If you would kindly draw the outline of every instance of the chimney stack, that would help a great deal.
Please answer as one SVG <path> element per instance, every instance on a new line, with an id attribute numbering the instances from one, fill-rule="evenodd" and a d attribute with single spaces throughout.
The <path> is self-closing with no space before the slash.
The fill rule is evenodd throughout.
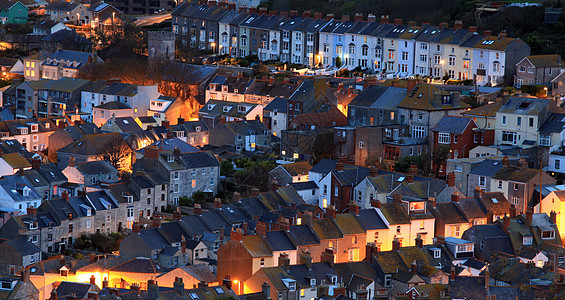
<path id="1" fill-rule="evenodd" d="M 199 216 L 203 215 L 202 214 L 202 209 L 201 204 L 197 203 L 195 203 L 194 206 L 193 211 L 194 215 Z"/>
<path id="2" fill-rule="evenodd" d="M 237 202 L 241 200 L 241 194 L 238 192 L 234 192 L 232 199 L 232 202 Z"/>
<path id="3" fill-rule="evenodd" d="M 520 158 L 518 162 L 518 166 L 521 168 L 528 168 L 528 163 L 525 158 Z"/>
<path id="4" fill-rule="evenodd" d="M 382 15 L 380 19 L 380 23 L 383 24 L 388 24 L 390 21 L 390 19 L 388 15 Z"/>
<path id="5" fill-rule="evenodd" d="M 533 213 L 532 210 L 529 206 L 528 209 L 526 211 L 526 224 L 529 228 L 532 224 Z"/>
<path id="6" fill-rule="evenodd" d="M 396 203 L 401 204 L 402 200 L 402 195 L 400 194 L 393 194 L 393 203 Z"/>
<path id="7" fill-rule="evenodd" d="M 498 37 L 499 40 L 507 37 L 507 33 L 506 30 L 503 30 L 499 32 Z"/>
<path id="8" fill-rule="evenodd" d="M 183 234 L 181 237 L 181 251 L 184 255 L 186 252 L 186 240 Z"/>
<path id="9" fill-rule="evenodd" d="M 132 227 L 132 232 L 135 233 L 139 234 L 141 230 L 140 225 L 138 221 L 134 221 Z"/>
<path id="10" fill-rule="evenodd" d="M 153 217 L 152 218 L 152 226 L 153 228 L 157 228 L 161 226 L 161 216 L 158 215 L 154 213 Z"/>
<path id="11" fill-rule="evenodd" d="M 459 202 L 459 196 L 457 192 L 456 192 L 452 194 L 451 197 L 451 201 L 454 202 Z"/>
<path id="12" fill-rule="evenodd" d="M 414 183 L 414 175 L 410 174 L 409 173 L 406 177 L 406 179 L 407 183 L 411 184 Z"/>
<path id="13" fill-rule="evenodd" d="M 417 236 L 415 240 L 415 245 L 420 248 L 424 247 L 423 246 L 423 240 L 420 234 L 417 234 Z"/>
<path id="14" fill-rule="evenodd" d="M 349 205 L 349 213 L 353 214 L 357 216 L 359 215 L 359 206 L 353 201 L 351 201 Z"/>
<path id="15" fill-rule="evenodd" d="M 287 253 L 281 253 L 278 258 L 278 266 L 282 267 L 286 270 L 289 270 L 290 266 L 290 259 Z"/>
<path id="16" fill-rule="evenodd" d="M 413 260 L 412 264 L 411 265 L 411 271 L 413 274 L 417 274 L 418 266 L 416 260 Z"/>
<path id="17" fill-rule="evenodd" d="M 231 240 L 242 242 L 243 234 L 243 232 L 239 228 L 234 230 L 232 229 L 230 237 L 231 237 Z"/>
<path id="18" fill-rule="evenodd" d="M 483 33 L 483 37 L 485 37 L 485 38 L 492 35 L 492 31 L 490 30 L 484 30 Z"/>
<path id="19" fill-rule="evenodd" d="M 454 25 L 454 30 L 458 30 L 463 28 L 463 21 L 461 20 L 455 20 Z"/>
<path id="20" fill-rule="evenodd" d="M 264 222 L 258 221 L 255 228 L 255 231 L 257 235 L 260 235 L 264 237 L 266 236 L 267 228 L 266 224 Z"/>
<path id="21" fill-rule="evenodd" d="M 336 210 L 334 205 L 328 205 L 326 209 L 326 218 L 334 219 L 335 221 L 336 217 Z"/>
<path id="22" fill-rule="evenodd" d="M 314 18 L 315 20 L 319 20 L 323 18 L 323 14 L 319 12 L 315 12 L 314 14 Z"/>
<path id="23" fill-rule="evenodd" d="M 334 14 L 327 14 L 326 17 L 326 21 L 330 21 L 335 18 Z"/>
<path id="24" fill-rule="evenodd" d="M 355 14 L 354 18 L 355 22 L 359 22 L 363 21 L 363 14 L 361 13 L 355 13 Z"/>
<path id="25" fill-rule="evenodd" d="M 451 172 L 449 174 L 448 172 L 447 178 L 447 182 L 449 187 L 454 187 L 455 185 L 455 173 Z"/>
<path id="26" fill-rule="evenodd" d="M 395 236 L 392 242 L 392 250 L 394 251 L 398 251 L 400 248 L 400 242 L 398 238 L 396 237 Z"/>
<path id="27" fill-rule="evenodd" d="M 367 21 L 370 23 L 375 23 L 376 21 L 376 16 L 373 14 L 369 14 L 367 18 Z"/>
<path id="28" fill-rule="evenodd" d="M 550 221 L 554 224 L 556 224 L 557 218 L 557 213 L 555 211 L 551 211 L 550 214 Z"/>
<path id="29" fill-rule="evenodd" d="M 510 211 L 510 216 L 511 218 L 515 218 L 517 215 L 517 210 L 514 204 L 511 204 Z"/>
<path id="30" fill-rule="evenodd" d="M 180 207 L 177 207 L 175 211 L 173 213 L 173 219 L 174 221 L 178 221 L 181 220 L 182 216 L 182 214 L 180 210 Z"/>
<path id="31" fill-rule="evenodd" d="M 449 26 L 447 22 L 441 22 L 438 27 L 439 27 L 440 30 Z"/>
<path id="32" fill-rule="evenodd" d="M 259 195 L 259 190 L 256 188 L 252 188 L 250 192 L 252 198 L 253 197 L 258 197 Z"/>
<path id="33" fill-rule="evenodd" d="M 401 18 L 397 18 L 395 19 L 394 20 L 394 25 L 398 26 L 403 24 L 403 19 Z"/>
<path id="34" fill-rule="evenodd" d="M 478 28 L 477 26 L 469 26 L 468 31 L 468 32 L 475 33 L 477 32 Z"/>
<path id="35" fill-rule="evenodd" d="M 350 16 L 346 14 L 343 14 L 342 17 L 342 22 L 349 22 L 350 20 Z"/>
<path id="36" fill-rule="evenodd" d="M 371 207 L 375 208 L 380 209 L 382 205 L 380 201 L 376 199 L 372 199 L 371 202 Z"/>
<path id="37" fill-rule="evenodd" d="M 510 223 L 510 218 L 508 216 L 504 216 L 503 221 L 503 228 L 502 228 L 504 232 L 506 232 L 508 235 L 508 231 Z"/>
<path id="38" fill-rule="evenodd" d="M 326 248 L 321 254 L 321 262 L 328 262 L 332 268 L 334 265 L 334 253 L 333 249 Z"/>
<path id="39" fill-rule="evenodd" d="M 72 168 L 73 167 L 75 167 L 75 158 L 74 156 L 70 156 L 68 162 L 68 166 Z"/>
<path id="40" fill-rule="evenodd" d="M 474 197 L 478 199 L 482 198 L 482 190 L 480 186 L 476 186 L 474 190 Z"/>
<path id="41" fill-rule="evenodd" d="M 214 201 L 214 205 L 213 203 L 214 208 L 219 209 L 223 208 L 222 207 L 222 202 L 220 198 L 215 198 Z"/>

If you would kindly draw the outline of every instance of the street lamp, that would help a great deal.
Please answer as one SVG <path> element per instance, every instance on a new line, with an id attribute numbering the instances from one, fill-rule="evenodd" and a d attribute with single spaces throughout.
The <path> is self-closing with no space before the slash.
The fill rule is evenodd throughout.
<path id="1" fill-rule="evenodd" d="M 214 54 L 215 50 L 215 42 L 212 42 L 211 44 L 212 50 L 212 54 Z"/>
<path id="2" fill-rule="evenodd" d="M 236 294 L 240 295 L 239 294 L 241 293 L 240 288 L 240 281 L 238 280 L 234 280 L 233 283 L 236 284 L 237 284 L 237 289 Z"/>

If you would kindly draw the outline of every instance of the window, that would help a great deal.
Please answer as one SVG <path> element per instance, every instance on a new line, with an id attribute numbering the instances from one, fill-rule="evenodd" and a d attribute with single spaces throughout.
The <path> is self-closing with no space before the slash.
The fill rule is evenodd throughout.
<path id="1" fill-rule="evenodd" d="M 364 147 L 364 142 L 363 141 L 359 141 L 359 149 L 363 149 Z"/>
<path id="2" fill-rule="evenodd" d="M 455 64 L 456 59 L 455 56 L 449 56 L 448 62 L 449 66 L 455 66 L 456 62 Z"/>
<path id="3" fill-rule="evenodd" d="M 560 161 L 561 160 L 557 159 L 555 161 L 555 169 L 559 170 L 560 168 Z"/>
<path id="4" fill-rule="evenodd" d="M 515 183 L 514 186 L 514 190 L 518 190 L 519 186 L 520 185 Z"/>
<path id="5" fill-rule="evenodd" d="M 73 224 L 69 224 L 68 227 L 68 233 L 72 233 L 73 231 Z"/>
<path id="6" fill-rule="evenodd" d="M 460 226 L 458 225 L 452 227 L 452 232 L 455 237 L 459 237 L 460 235 Z"/>
<path id="7" fill-rule="evenodd" d="M 544 135 L 540 134 L 539 143 L 540 146 L 550 146 L 551 144 L 550 140 L 550 136 L 548 135 Z"/>
<path id="8" fill-rule="evenodd" d="M 512 196 L 511 200 L 511 204 L 518 205 L 519 203 L 519 197 L 517 196 Z"/>
<path id="9" fill-rule="evenodd" d="M 503 183 L 500 179 L 498 182 L 498 188 L 501 189 L 503 185 Z"/>
<path id="10" fill-rule="evenodd" d="M 542 231 L 542 239 L 554 239 L 555 237 L 555 231 Z"/>
<path id="11" fill-rule="evenodd" d="M 531 236 L 524 236 L 523 239 L 523 245 L 532 245 L 533 239 L 533 237 Z"/>
<path id="12" fill-rule="evenodd" d="M 506 131 L 502 131 L 502 141 L 505 142 L 509 142 L 513 144 L 516 144 L 518 140 L 518 135 L 516 132 Z"/>
<path id="13" fill-rule="evenodd" d="M 296 291 L 296 282 L 289 282 L 289 291 Z"/>
<path id="14" fill-rule="evenodd" d="M 485 187 L 486 185 L 486 177 L 484 176 L 479 176 L 479 185 Z"/>
<path id="15" fill-rule="evenodd" d="M 425 131 L 425 127 L 423 126 L 413 126 L 412 129 L 412 137 L 415 138 L 421 138 L 426 136 Z"/>
<path id="16" fill-rule="evenodd" d="M 263 258 L 261 258 L 260 262 L 260 266 L 263 267 L 265 266 L 265 259 Z"/>
<path id="17" fill-rule="evenodd" d="M 196 179 L 193 179 L 191 182 L 191 186 L 192 188 L 196 188 Z"/>
<path id="18" fill-rule="evenodd" d="M 532 127 L 534 126 L 534 118 L 530 117 L 529 120 L 529 126 Z"/>
<path id="19" fill-rule="evenodd" d="M 337 196 L 335 197 L 339 196 L 339 187 L 336 186 L 334 190 L 334 196 Z"/>
<path id="20" fill-rule="evenodd" d="M 455 164 L 454 167 L 454 171 L 458 172 L 462 172 L 462 166 L 458 164 Z"/>
<path id="21" fill-rule="evenodd" d="M 396 228 L 396 233 L 399 234 L 401 233 L 401 228 L 402 227 L 398 226 Z"/>
<path id="22" fill-rule="evenodd" d="M 375 232 L 374 235 L 374 243 L 378 243 L 379 239 L 379 232 Z"/>
<path id="23" fill-rule="evenodd" d="M 349 249 L 349 261 L 359 261 L 359 249 Z"/>
<path id="24" fill-rule="evenodd" d="M 439 137 L 438 142 L 442 144 L 449 144 L 450 142 L 450 134 L 448 133 L 439 133 Z"/>
<path id="25" fill-rule="evenodd" d="M 506 125 L 507 121 L 507 120 L 506 116 L 502 116 L 502 125 Z"/>
<path id="26" fill-rule="evenodd" d="M 389 274 L 385 275 L 385 277 L 384 284 L 386 288 L 388 288 L 392 286 L 392 274 Z"/>
<path id="27" fill-rule="evenodd" d="M 179 173 L 180 172 L 177 171 L 173 172 L 173 179 L 179 179 Z"/>

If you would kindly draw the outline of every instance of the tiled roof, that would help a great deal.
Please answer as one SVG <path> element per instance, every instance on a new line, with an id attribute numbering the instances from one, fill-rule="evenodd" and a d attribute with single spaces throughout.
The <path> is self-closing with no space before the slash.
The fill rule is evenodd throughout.
<path id="1" fill-rule="evenodd" d="M 564 63 L 559 54 L 552 54 L 550 55 L 537 55 L 527 56 L 526 59 L 530 61 L 535 67 L 554 67 L 563 66 Z"/>
<path id="2" fill-rule="evenodd" d="M 446 133 L 463 134 L 466 129 L 474 124 L 473 120 L 468 118 L 456 116 L 446 116 L 448 115 L 442 117 L 435 127 L 431 131 L 437 131 L 442 133 Z"/>
<path id="3" fill-rule="evenodd" d="M 401 204 L 395 203 L 383 203 L 381 207 L 381 211 L 387 220 L 391 225 L 406 224 L 410 224 L 411 222 L 408 215 L 404 209 Z"/>
<path id="4" fill-rule="evenodd" d="M 539 170 L 527 168 L 521 168 L 513 166 L 505 166 L 498 171 L 494 176 L 493 174 L 493 179 L 497 179 L 509 181 L 514 181 L 519 182 L 526 183 L 533 179 L 537 175 L 539 175 Z"/>
<path id="5" fill-rule="evenodd" d="M 337 239 L 341 239 L 343 236 L 343 234 L 333 219 L 325 218 L 323 219 L 317 219 L 313 220 L 312 228 L 317 235 L 321 240 Z"/>
<path id="6" fill-rule="evenodd" d="M 437 88 L 430 84 L 420 84 L 413 89 L 404 99 L 398 106 L 398 107 L 402 108 L 431 111 L 436 110 L 447 110 L 467 108 L 470 106 L 462 101 L 460 101 L 458 106 L 454 106 L 453 104 L 442 104 L 441 98 L 438 104 L 434 104 L 434 99 L 438 94 L 444 96 L 449 96 L 452 94 L 444 90 L 441 90 Z"/>
<path id="7" fill-rule="evenodd" d="M 287 164 L 282 164 L 281 167 L 285 169 L 291 176 L 296 176 L 301 175 L 308 174 L 308 172 L 312 167 L 308 162 L 304 161 L 302 162 L 298 162 Z"/>
<path id="8" fill-rule="evenodd" d="M 336 217 L 336 221 L 335 221 L 338 226 L 340 230 L 344 235 L 365 233 L 365 231 L 358 220 L 354 214 L 337 214 Z"/>
<path id="9" fill-rule="evenodd" d="M 242 240 L 243 245 L 249 252 L 253 257 L 268 257 L 272 255 L 272 251 L 265 241 L 263 237 L 259 235 L 248 235 L 243 237 L 243 242 Z"/>

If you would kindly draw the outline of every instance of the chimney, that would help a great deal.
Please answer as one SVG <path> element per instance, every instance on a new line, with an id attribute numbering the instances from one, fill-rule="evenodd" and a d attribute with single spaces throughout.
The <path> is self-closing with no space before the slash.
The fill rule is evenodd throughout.
<path id="1" fill-rule="evenodd" d="M 289 13 L 289 17 L 298 17 L 299 15 L 297 10 L 291 10 Z"/>
<path id="2" fill-rule="evenodd" d="M 416 26 L 417 25 L 416 21 L 408 21 L 408 25 L 411 26 Z"/>
<path id="3" fill-rule="evenodd" d="M 403 23 L 403 19 L 401 18 L 398 18 L 394 19 L 394 25 L 397 26 L 402 25 Z"/>
<path id="4" fill-rule="evenodd" d="M 161 216 L 160 216 L 156 214 L 154 214 L 152 218 L 152 226 L 153 228 L 157 228 L 161 226 Z"/>
<path id="5" fill-rule="evenodd" d="M 525 158 L 520 158 L 518 162 L 518 166 L 521 168 L 528 168 L 528 164 Z"/>
<path id="6" fill-rule="evenodd" d="M 423 240 L 420 234 L 417 234 L 417 236 L 415 240 L 415 245 L 420 248 L 424 247 L 423 246 Z"/>
<path id="7" fill-rule="evenodd" d="M 69 199 L 69 194 L 65 191 L 63 191 L 62 193 L 62 197 L 67 203 Z"/>
<path id="8" fill-rule="evenodd" d="M 70 156 L 68 162 L 68 166 L 71 167 L 75 167 L 75 158 L 74 156 Z"/>
<path id="9" fill-rule="evenodd" d="M 486 217 L 487 221 L 486 219 L 487 224 L 493 223 L 494 221 L 494 217 L 492 212 L 490 211 L 488 211 L 486 215 Z"/>
<path id="10" fill-rule="evenodd" d="M 92 285 L 96 285 L 96 279 L 94 275 L 91 275 L 90 280 L 90 284 Z"/>
<path id="11" fill-rule="evenodd" d="M 132 227 L 132 232 L 135 233 L 139 234 L 141 229 L 140 225 L 138 221 L 134 221 Z"/>
<path id="12" fill-rule="evenodd" d="M 226 275 L 224 279 L 223 280 L 223 285 L 228 289 L 232 289 L 232 281 L 229 275 Z"/>
<path id="13" fill-rule="evenodd" d="M 359 215 L 359 206 L 353 201 L 352 200 L 349 204 L 349 213 L 353 214 L 357 216 Z"/>
<path id="14" fill-rule="evenodd" d="M 305 18 L 310 18 L 311 16 L 311 11 L 309 10 L 307 10 L 303 12 L 302 17 Z"/>
<path id="15" fill-rule="evenodd" d="M 241 229 L 231 230 L 231 234 L 230 236 L 231 240 L 242 242 L 243 235 L 243 231 L 242 233 Z"/>
<path id="16" fill-rule="evenodd" d="M 394 237 L 393 241 L 392 242 L 392 250 L 394 251 L 398 251 L 400 248 L 400 242 L 397 237 Z"/>
<path id="17" fill-rule="evenodd" d="M 401 204 L 402 200 L 402 195 L 400 194 L 393 194 L 393 203 L 396 203 Z"/>
<path id="18" fill-rule="evenodd" d="M 440 30 L 449 26 L 447 22 L 441 22 L 438 27 L 439 27 Z"/>
<path id="19" fill-rule="evenodd" d="M 300 255 L 300 264 L 304 264 L 310 271 L 312 268 L 312 259 L 309 252 L 303 250 Z"/>
<path id="20" fill-rule="evenodd" d="M 482 190 L 480 186 L 476 186 L 474 190 L 474 198 L 475 198 L 479 199 L 482 198 Z"/>
<path id="21" fill-rule="evenodd" d="M 34 206 L 29 206 L 27 209 L 27 215 L 32 218 L 35 218 L 37 215 L 37 208 L 33 207 Z"/>
<path id="22" fill-rule="evenodd" d="M 454 25 L 454 30 L 458 30 L 463 28 L 463 21 L 461 20 L 455 20 Z"/>
<path id="23" fill-rule="evenodd" d="M 483 37 L 485 37 L 485 38 L 492 35 L 492 31 L 490 30 L 484 30 L 483 33 Z"/>
<path id="24" fill-rule="evenodd" d="M 313 215 L 311 211 L 305 211 L 302 216 L 302 224 L 312 225 L 313 219 Z"/>
<path id="25" fill-rule="evenodd" d="M 418 166 L 414 164 L 411 164 L 409 167 L 408 175 L 409 174 L 410 174 L 414 176 L 416 176 L 418 173 Z"/>
<path id="26" fill-rule="evenodd" d="M 334 294 L 333 296 L 337 299 L 339 295 L 342 295 L 343 297 L 343 299 L 350 299 L 346 297 L 346 290 L 342 283 L 340 285 L 334 288 Z"/>
<path id="27" fill-rule="evenodd" d="M 550 221 L 554 224 L 556 224 L 557 218 L 557 213 L 555 211 L 551 211 L 550 214 Z"/>
<path id="28" fill-rule="evenodd" d="M 374 243 L 370 242 L 366 244 L 366 254 L 365 261 L 371 262 L 372 260 L 372 255 L 373 247 Z"/>
<path id="29" fill-rule="evenodd" d="M 280 12 L 279 13 L 279 17 L 282 18 L 288 18 L 288 12 L 286 11 L 282 11 Z"/>
<path id="30" fill-rule="evenodd" d="M 330 21 L 335 18 L 334 14 L 327 14 L 326 17 L 326 21 Z"/>
<path id="31" fill-rule="evenodd" d="M 270 286 L 267 282 L 263 282 L 261 286 L 264 298 L 265 299 L 271 299 L 270 294 Z"/>
<path id="32" fill-rule="evenodd" d="M 412 264 L 411 265 L 411 271 L 413 274 L 417 274 L 418 266 L 416 260 L 413 260 Z"/>
<path id="33" fill-rule="evenodd" d="M 355 22 L 359 22 L 363 21 L 363 14 L 361 13 L 355 13 L 355 14 L 354 18 Z"/>
<path id="34" fill-rule="evenodd" d="M 468 31 L 468 32 L 475 33 L 477 32 L 478 28 L 477 26 L 469 26 Z"/>
<path id="35" fill-rule="evenodd" d="M 156 281 L 151 279 L 147 281 L 147 291 L 149 299 L 159 299 L 159 288 Z"/>
<path id="36" fill-rule="evenodd" d="M 278 15 L 278 12 L 275 10 L 270 10 L 268 15 L 270 16 L 268 17 L 273 17 Z"/>
<path id="37" fill-rule="evenodd" d="M 185 119 L 183 118 L 177 118 L 177 124 L 180 125 L 185 123 Z"/>
<path id="38" fill-rule="evenodd" d="M 223 208 L 222 207 L 222 202 L 220 198 L 215 198 L 214 201 L 214 205 L 213 203 L 214 208 L 219 209 Z"/>
<path id="39" fill-rule="evenodd" d="M 289 257 L 287 253 L 281 253 L 278 258 L 278 266 L 282 267 L 286 270 L 289 270 L 290 265 L 290 261 Z"/>
<path id="40" fill-rule="evenodd" d="M 194 206 L 193 211 L 194 215 L 199 216 L 203 215 L 202 214 L 202 211 L 201 204 L 197 203 L 195 203 Z"/>
<path id="41" fill-rule="evenodd" d="M 276 226 L 277 226 L 279 230 L 283 230 L 288 231 L 290 230 L 290 222 L 288 218 L 280 217 L 277 221 Z"/>
<path id="42" fill-rule="evenodd" d="M 255 228 L 255 231 L 257 235 L 266 236 L 267 228 L 266 224 L 264 222 L 258 221 Z"/>
<path id="43" fill-rule="evenodd" d="M 450 280 L 453 281 L 455 280 L 455 267 L 456 266 L 452 265 L 450 271 Z"/>
<path id="44" fill-rule="evenodd" d="M 266 7 L 260 7 L 259 10 L 259 14 L 262 15 L 267 15 L 268 13 L 268 11 Z"/>
<path id="45" fill-rule="evenodd" d="M 487 264 L 484 272 L 485 282 L 485 289 L 488 291 L 490 287 L 490 276 L 489 265 Z"/>
<path id="46" fill-rule="evenodd" d="M 510 211 L 510 218 L 515 218 L 517 215 L 517 210 L 514 204 L 511 204 Z"/>
<path id="47" fill-rule="evenodd" d="M 502 165 L 507 166 L 509 165 L 509 158 L 506 156 L 504 156 L 502 160 Z"/>
<path id="48" fill-rule="evenodd" d="M 380 19 L 380 23 L 383 24 L 388 24 L 390 21 L 390 19 L 388 15 L 382 15 Z"/>
<path id="49" fill-rule="evenodd" d="M 406 177 L 407 183 L 411 184 L 414 183 L 414 175 L 412 174 L 408 174 Z"/>
<path id="50" fill-rule="evenodd" d="M 342 162 L 337 162 L 336 165 L 336 170 L 339 171 L 343 171 L 344 167 L 344 163 Z"/>
<path id="51" fill-rule="evenodd" d="M 243 232 L 244 235 L 248 235 L 248 223 L 245 221 L 244 221 L 241 226 L 241 228 Z"/>
<path id="52" fill-rule="evenodd" d="M 32 165 L 32 169 L 37 170 L 39 170 L 41 166 L 41 160 L 39 159 L 32 159 L 31 163 Z"/>
<path id="53" fill-rule="evenodd" d="M 435 240 L 435 244 L 440 245 L 444 245 L 445 243 L 445 237 L 441 235 L 440 236 L 439 234 Z"/>
<path id="54" fill-rule="evenodd" d="M 452 194 L 451 197 L 451 201 L 454 202 L 459 202 L 459 196 L 457 192 L 456 192 Z"/>
<path id="55" fill-rule="evenodd" d="M 321 254 L 321 258 L 320 262 L 328 262 L 332 268 L 334 265 L 334 253 L 333 249 L 326 248 Z"/>
<path id="56" fill-rule="evenodd" d="M 161 123 L 161 125 L 167 129 L 169 129 L 170 125 L 170 122 L 166 120 L 163 120 Z"/>
<path id="57" fill-rule="evenodd" d="M 379 209 L 381 208 L 381 201 L 380 201 L 376 199 L 372 199 L 371 202 L 371 207 Z"/>
<path id="58" fill-rule="evenodd" d="M 350 16 L 346 14 L 343 14 L 342 17 L 342 22 L 349 22 L 350 20 Z"/>
<path id="59" fill-rule="evenodd" d="M 447 178 L 447 182 L 449 187 L 454 187 L 455 185 L 455 173 L 451 172 L 449 174 L 448 172 Z"/>
<path id="60" fill-rule="evenodd" d="M 498 37 L 499 40 L 507 37 L 507 33 L 506 30 L 503 30 L 499 32 Z"/>
<path id="61" fill-rule="evenodd" d="M 334 219 L 335 221 L 336 217 L 336 210 L 334 205 L 328 205 L 326 209 L 326 218 Z"/>
<path id="62" fill-rule="evenodd" d="M 200 289 L 204 289 L 208 287 L 208 284 L 206 282 L 202 281 L 201 280 L 198 284 L 198 288 Z"/>
<path id="63" fill-rule="evenodd" d="M 232 199 L 232 202 L 237 202 L 241 200 L 241 194 L 238 192 L 234 192 Z"/>
<path id="64" fill-rule="evenodd" d="M 323 18 L 323 14 L 319 12 L 315 12 L 314 15 L 314 19 L 317 20 L 321 20 Z"/>
<path id="65" fill-rule="evenodd" d="M 174 221 L 178 221 L 181 220 L 182 216 L 182 214 L 180 210 L 180 207 L 177 207 L 175 211 L 173 213 L 173 219 Z"/>
<path id="66" fill-rule="evenodd" d="M 508 216 L 504 216 L 503 221 L 503 228 L 502 228 L 504 232 L 506 232 L 508 235 L 508 231 L 510 223 L 510 218 Z"/>
<path id="67" fill-rule="evenodd" d="M 179 294 L 181 298 L 184 298 L 184 287 L 183 278 L 181 277 L 175 277 L 174 286 L 174 290 Z"/>
<path id="68" fill-rule="evenodd" d="M 258 9 L 255 5 L 254 7 L 249 7 L 249 14 L 257 14 Z"/>
<path id="69" fill-rule="evenodd" d="M 528 209 L 526 211 L 526 221 L 525 221 L 527 226 L 530 227 L 532 225 L 532 221 L 533 213 L 531 208 L 529 206 Z"/>
<path id="70" fill-rule="evenodd" d="M 252 188 L 250 192 L 252 198 L 253 197 L 258 197 L 259 195 L 259 190 L 256 188 Z"/>
<path id="71" fill-rule="evenodd" d="M 28 282 L 30 278 L 30 273 L 29 269 L 25 268 L 21 271 L 20 276 L 20 280 L 25 283 L 26 282 Z"/>
<path id="72" fill-rule="evenodd" d="M 184 255 L 186 252 L 186 240 L 183 234 L 181 237 L 181 251 Z"/>
<path id="73" fill-rule="evenodd" d="M 288 77 L 284 77 L 283 80 L 283 85 L 288 85 L 290 80 L 289 79 Z"/>
<path id="74" fill-rule="evenodd" d="M 368 14 L 367 21 L 370 23 L 375 23 L 376 21 L 376 16 L 373 14 Z"/>

